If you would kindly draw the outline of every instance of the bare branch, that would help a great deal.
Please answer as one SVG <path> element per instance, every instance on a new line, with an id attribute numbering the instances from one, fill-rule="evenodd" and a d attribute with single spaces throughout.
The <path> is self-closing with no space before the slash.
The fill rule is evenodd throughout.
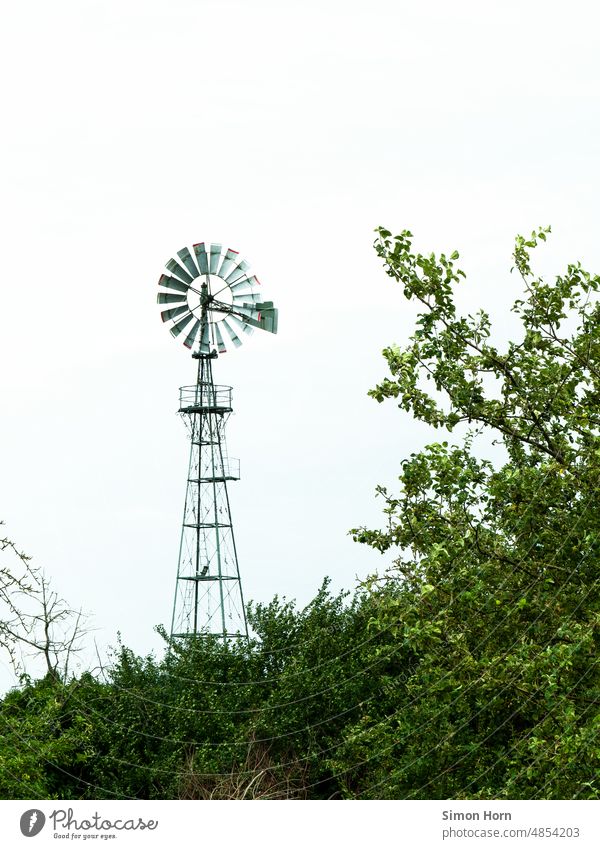
<path id="1" fill-rule="evenodd" d="M 47 675 L 65 681 L 69 674 L 73 658 L 83 648 L 83 639 L 88 631 L 82 611 L 73 609 L 51 586 L 49 580 L 40 569 L 32 565 L 29 557 L 19 550 L 11 540 L 5 537 L 0 539 L 0 555 L 5 555 L 0 561 L 0 649 L 4 649 L 15 672 L 21 674 L 26 671 L 28 660 L 42 658 Z"/>

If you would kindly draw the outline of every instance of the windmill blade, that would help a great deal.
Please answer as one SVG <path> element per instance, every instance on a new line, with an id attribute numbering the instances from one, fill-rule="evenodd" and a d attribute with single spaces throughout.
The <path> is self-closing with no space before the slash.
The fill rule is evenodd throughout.
<path id="1" fill-rule="evenodd" d="M 210 254 L 209 273 L 217 275 L 220 259 L 222 246 L 219 244 L 211 244 L 210 249 Z"/>
<path id="2" fill-rule="evenodd" d="M 246 304 L 240 307 L 236 306 L 232 307 L 233 311 L 238 315 L 242 316 L 244 321 L 248 318 L 252 318 L 256 321 L 260 320 L 260 315 L 259 311 L 254 309 L 254 307 Z"/>
<path id="3" fill-rule="evenodd" d="M 214 324 L 218 353 L 225 353 L 226 349 L 222 335 L 218 324 Z"/>
<path id="4" fill-rule="evenodd" d="M 233 322 L 234 326 L 248 335 L 251 335 L 253 332 L 253 328 L 236 316 L 231 313 L 228 317 L 229 321 Z"/>
<path id="5" fill-rule="evenodd" d="M 209 324 L 205 323 L 202 328 L 202 332 L 200 344 L 200 354 L 206 354 L 210 353 L 210 345 Z"/>
<path id="6" fill-rule="evenodd" d="M 157 303 L 166 303 L 187 302 L 187 295 L 183 294 L 176 294 L 166 293 L 160 292 L 157 296 Z"/>
<path id="7" fill-rule="evenodd" d="M 199 269 L 201 274 L 209 274 L 209 267 L 208 256 L 206 250 L 205 243 L 198 243 L 193 245 Z"/>
<path id="8" fill-rule="evenodd" d="M 183 344 L 188 348 L 192 348 L 198 334 L 200 327 L 201 323 L 198 318 L 184 340 Z"/>
<path id="9" fill-rule="evenodd" d="M 236 283 L 245 273 L 250 266 L 249 263 L 242 259 L 229 274 L 225 279 L 228 284 Z"/>
<path id="10" fill-rule="evenodd" d="M 232 249 L 228 249 L 218 272 L 219 277 L 226 280 L 228 275 L 235 266 L 235 264 L 238 258 L 238 252 Z"/>
<path id="11" fill-rule="evenodd" d="M 249 293 L 254 291 L 251 283 L 246 279 L 230 285 L 230 289 L 234 295 L 237 294 L 241 294 L 247 292 Z"/>
<path id="12" fill-rule="evenodd" d="M 186 268 L 190 274 L 193 279 L 197 278 L 199 276 L 199 272 L 197 267 L 192 257 L 188 248 L 184 247 L 179 251 L 177 253 L 179 257 L 183 262 Z"/>
<path id="13" fill-rule="evenodd" d="M 158 285 L 175 290 L 183 292 L 187 292 L 189 287 L 188 285 L 173 277 L 164 274 L 160 277 Z"/>
<path id="14" fill-rule="evenodd" d="M 254 292 L 250 292 L 234 293 L 233 298 L 233 303 L 241 305 L 244 303 L 248 303 L 253 304 L 259 301 L 262 296 L 258 293 Z"/>
<path id="15" fill-rule="evenodd" d="M 177 276 L 179 278 L 190 285 L 193 281 L 193 278 L 188 274 L 186 270 L 181 267 L 174 259 L 170 259 L 166 264 L 167 269 Z"/>
<path id="16" fill-rule="evenodd" d="M 236 305 L 232 307 L 233 311 L 245 317 L 249 317 L 253 318 L 257 320 L 260 318 L 260 312 L 255 308 L 253 304 L 245 304 L 241 305 Z"/>
<path id="17" fill-rule="evenodd" d="M 260 283 L 255 275 L 244 279 L 240 281 L 235 282 L 230 285 L 232 292 L 238 291 L 243 291 L 244 289 L 248 289 L 254 291 L 256 285 L 260 286 Z"/>
<path id="18" fill-rule="evenodd" d="M 163 322 L 174 318 L 184 313 L 189 311 L 187 304 L 186 305 L 167 310 L 161 313 L 161 317 Z"/>
<path id="19" fill-rule="evenodd" d="M 230 338 L 236 348 L 241 346 L 242 342 L 233 329 L 228 323 L 225 319 L 222 322 L 227 331 Z"/>
<path id="20" fill-rule="evenodd" d="M 177 322 L 176 321 L 170 329 L 171 334 L 176 337 L 180 334 L 193 318 L 193 315 L 190 311 L 189 314 L 185 316 Z"/>

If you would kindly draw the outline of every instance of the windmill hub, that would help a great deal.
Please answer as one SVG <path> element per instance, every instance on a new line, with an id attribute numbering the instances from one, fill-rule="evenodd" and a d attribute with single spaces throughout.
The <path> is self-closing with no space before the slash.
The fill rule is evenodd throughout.
<path id="1" fill-rule="evenodd" d="M 232 309 L 233 305 L 233 296 L 228 286 L 223 287 L 223 281 L 219 278 L 213 275 L 209 275 L 208 280 L 201 278 L 203 282 L 194 281 L 195 285 L 189 287 L 187 291 L 187 301 L 189 309 L 194 315 L 196 319 L 200 318 L 203 306 L 206 304 L 208 308 L 218 312 L 217 306 L 225 305 L 228 311 Z"/>

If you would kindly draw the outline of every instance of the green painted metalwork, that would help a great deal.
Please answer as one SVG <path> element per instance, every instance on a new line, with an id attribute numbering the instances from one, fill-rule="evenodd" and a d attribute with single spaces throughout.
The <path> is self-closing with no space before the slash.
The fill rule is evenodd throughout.
<path id="1" fill-rule="evenodd" d="M 165 266 L 170 273 L 160 276 L 159 285 L 170 291 L 160 291 L 156 299 L 160 305 L 182 304 L 162 311 L 162 321 L 171 321 L 170 332 L 177 337 L 185 330 L 183 342 L 198 362 L 196 385 L 181 387 L 179 411 L 186 424 L 191 443 L 171 626 L 171 638 L 213 635 L 224 639 L 249 636 L 228 492 L 228 482 L 239 479 L 239 462 L 228 457 L 225 434 L 226 423 L 232 411 L 231 387 L 216 385 L 213 379 L 213 362 L 232 344 L 237 349 L 243 342 L 239 334 L 251 334 L 254 327 L 277 333 L 277 312 L 271 301 L 264 301 L 258 290 L 258 278 L 246 275 L 250 265 L 231 249 L 223 250 L 220 244 L 196 243 L 191 251 L 186 246 L 176 253 L 183 266 L 173 258 Z"/>
<path id="2" fill-rule="evenodd" d="M 239 464 L 228 457 L 225 434 L 226 423 L 231 413 L 231 388 L 214 384 L 212 373 L 213 354 L 198 354 L 198 377 L 196 385 L 181 387 L 179 412 L 185 420 L 190 438 L 190 454 L 171 630 L 171 636 L 194 635 L 214 635 L 227 637 L 248 636 L 243 595 L 227 486 L 229 481 L 239 479 Z"/>

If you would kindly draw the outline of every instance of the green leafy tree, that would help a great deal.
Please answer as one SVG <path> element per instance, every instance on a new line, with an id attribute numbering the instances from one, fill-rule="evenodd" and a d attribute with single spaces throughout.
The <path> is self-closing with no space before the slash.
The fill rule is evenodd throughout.
<path id="1" fill-rule="evenodd" d="M 0 796 L 5 799 L 58 798 L 68 796 L 75 798 L 84 795 L 87 788 L 85 781 L 86 763 L 93 757 L 92 738 L 93 719 L 82 702 L 80 693 L 84 682 L 93 683 L 91 676 L 86 675 L 79 681 L 64 683 L 54 675 L 47 675 L 35 683 L 23 677 L 21 687 L 8 693 L 0 703 Z"/>
<path id="2" fill-rule="evenodd" d="M 513 265 L 523 282 L 524 294 L 511 308 L 521 324 L 515 339 L 502 348 L 493 344 L 488 314 L 458 315 L 453 293 L 464 274 L 455 264 L 459 254 L 423 255 L 412 251 L 412 235 L 379 229 L 376 249 L 390 277 L 402 286 L 404 297 L 422 307 L 409 345 L 384 349 L 390 373 L 370 394 L 377 400 L 394 399 L 402 409 L 434 428 L 463 435 L 456 445 L 437 441 L 402 462 L 399 494 L 380 488 L 388 526 L 380 530 L 356 529 L 354 538 L 382 552 L 395 551 L 394 567 L 384 580 L 397 588 L 380 606 L 371 627 L 392 630 L 396 644 L 389 649 L 402 669 L 376 710 L 365 713 L 351 731 L 334 767 L 344 775 L 348 795 L 401 798 L 487 797 L 540 798 L 593 798 L 598 796 L 600 767 L 599 585 L 600 519 L 598 488 L 600 480 L 600 279 L 574 264 L 549 284 L 533 273 L 529 253 L 550 232 L 548 228 L 516 240 Z M 476 435 L 489 431 L 504 448 L 504 461 L 485 459 L 477 450 Z"/>
<path id="3" fill-rule="evenodd" d="M 310 604 L 299 610 L 293 603 L 279 600 L 250 607 L 249 622 L 256 637 L 251 642 L 227 643 L 217 640 L 183 641 L 161 660 L 138 658 L 124 648 L 109 671 L 108 685 L 98 688 L 95 704 L 86 696 L 86 703 L 98 716 L 95 734 L 97 756 L 87 780 L 125 797 L 209 798 L 235 796 L 326 798 L 340 794 L 341 786 L 330 770 L 329 759 L 344 737 L 343 729 L 358 718 L 364 702 L 378 698 L 379 678 L 373 646 L 377 638 L 367 634 L 366 624 L 371 614 L 369 597 L 357 596 L 348 603 L 344 595 L 332 596 L 325 583 Z"/>
<path id="4" fill-rule="evenodd" d="M 358 720 L 365 705 L 380 699 L 381 675 L 388 661 L 375 651 L 384 636 L 368 633 L 367 624 L 373 614 L 373 597 L 361 592 L 349 600 L 345 594 L 333 596 L 325 582 L 311 603 L 302 609 L 282 599 L 251 606 L 248 619 L 256 636 L 252 641 L 228 642 L 208 639 L 180 641 L 160 659 L 138 656 L 122 645 L 101 675 L 84 675 L 67 683 L 51 676 L 8 694 L 0 705 L 0 786 L 6 798 L 54 797 L 82 798 L 328 798 L 341 796 L 342 785 L 330 766 L 348 727 Z"/>

